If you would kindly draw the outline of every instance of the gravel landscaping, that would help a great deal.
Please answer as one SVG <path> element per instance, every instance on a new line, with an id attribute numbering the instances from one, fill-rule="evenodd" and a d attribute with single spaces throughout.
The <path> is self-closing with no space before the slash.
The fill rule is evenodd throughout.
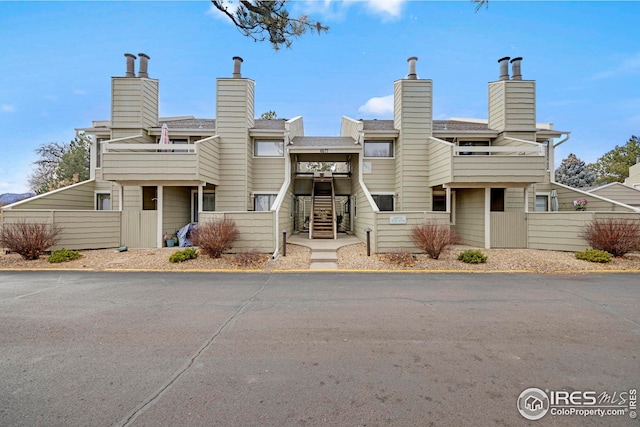
<path id="1" fill-rule="evenodd" d="M 526 271 L 540 273 L 583 272 L 602 270 L 640 271 L 640 253 L 629 254 L 622 258 L 614 258 L 610 263 L 600 264 L 576 259 L 574 253 L 568 252 L 531 250 L 523 249 L 499 249 L 481 250 L 489 258 L 485 264 L 467 264 L 457 260 L 458 255 L 468 247 L 455 247 L 445 250 L 437 261 L 424 254 L 401 254 L 395 257 L 390 254 L 373 254 L 367 258 L 365 244 L 361 243 L 343 247 L 338 250 L 338 267 L 342 270 L 385 270 L 476 271 L 484 272 L 499 271 Z M 81 251 L 82 257 L 76 260 L 62 263 L 49 263 L 46 255 L 35 261 L 26 261 L 14 253 L 0 255 L 0 270 L 19 269 L 69 269 L 92 270 L 152 270 L 175 271 L 212 270 L 252 270 L 268 272 L 275 270 L 304 270 L 309 269 L 311 250 L 305 247 L 292 244 L 287 244 L 287 256 L 272 260 L 268 254 L 263 254 L 255 264 L 241 265 L 234 254 L 225 254 L 221 259 L 213 259 L 201 254 L 198 258 L 180 263 L 169 263 L 169 256 L 178 248 L 147 249 L 130 249 L 124 253 L 113 249 Z M 392 258 L 401 259 L 396 262 Z"/>

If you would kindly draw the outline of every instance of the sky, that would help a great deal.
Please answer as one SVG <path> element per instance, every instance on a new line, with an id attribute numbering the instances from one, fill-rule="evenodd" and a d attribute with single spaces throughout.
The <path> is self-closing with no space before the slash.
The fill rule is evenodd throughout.
<path id="1" fill-rule="evenodd" d="M 0 194 L 28 192 L 28 179 L 38 146 L 52 142 L 68 142 L 74 138 L 76 128 L 90 127 L 93 120 L 110 120 L 110 77 L 125 75 L 125 52 L 149 54 L 149 76 L 160 80 L 160 116 L 215 117 L 215 86 L 217 77 L 231 77 L 234 55 L 243 57 L 242 75 L 256 81 L 255 115 L 272 110 L 282 118 L 304 117 L 305 136 L 338 136 L 342 115 L 357 119 L 392 119 L 393 81 L 407 76 L 407 57 L 416 56 L 418 78 L 433 80 L 434 120 L 455 117 L 487 119 L 487 84 L 499 78 L 498 58 L 522 56 L 522 78 L 537 81 L 537 122 L 554 123 L 555 129 L 571 132 L 571 138 L 557 149 L 556 164 L 572 152 L 589 164 L 617 145 L 624 145 L 632 135 L 640 135 L 640 46 L 637 28 L 640 17 L 640 1 L 490 1 L 488 8 L 475 12 L 475 4 L 468 1 L 349 0 L 293 1 L 288 4 L 293 15 L 304 13 L 330 27 L 328 34 L 309 34 L 295 40 L 291 48 L 274 51 L 268 42 L 256 42 L 242 35 L 227 19 L 214 11 L 208 1 L 82 1 L 60 2 L 28 1 L 12 2 L 0 0 L 0 150 Z"/>

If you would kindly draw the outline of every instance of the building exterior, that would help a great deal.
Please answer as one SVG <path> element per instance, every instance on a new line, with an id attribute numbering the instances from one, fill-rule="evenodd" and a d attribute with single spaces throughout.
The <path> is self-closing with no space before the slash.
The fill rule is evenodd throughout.
<path id="1" fill-rule="evenodd" d="M 190 117 L 158 118 L 159 81 L 148 76 L 149 56 L 126 54 L 126 75 L 112 78 L 111 118 L 77 130 L 91 139 L 91 180 L 4 207 L 2 221 L 6 224 L 25 218 L 31 221 L 55 222 L 64 229 L 59 246 L 78 249 L 117 247 L 162 247 L 164 233 L 172 233 L 186 224 L 222 218 L 233 218 L 241 233 L 235 250 L 256 249 L 278 255 L 284 233 L 308 233 L 310 238 L 336 239 L 340 233 L 352 233 L 363 239 L 369 229 L 373 251 L 416 250 L 408 236 L 413 226 L 430 220 L 450 225 L 467 245 L 484 248 L 523 248 L 579 250 L 587 246 L 578 236 L 581 227 L 593 219 L 607 217 L 638 217 L 639 209 L 594 193 L 583 192 L 553 182 L 554 148 L 569 139 L 569 132 L 555 130 L 552 125 L 536 123 L 536 81 L 522 79 L 521 58 L 499 60 L 499 78 L 488 84 L 488 119 L 433 120 L 433 81 L 416 77 L 417 57 L 408 58 L 409 75 L 394 82 L 394 115 L 390 120 L 358 120 L 342 116 L 341 133 L 335 137 L 304 136 L 303 118 L 262 120 L 254 117 L 255 82 L 241 75 L 242 58 L 234 57 L 232 77 L 217 79 L 215 120 Z M 575 212 L 573 199 L 588 199 L 587 212 Z M 139 72 L 135 75 L 135 63 L 139 58 Z"/>

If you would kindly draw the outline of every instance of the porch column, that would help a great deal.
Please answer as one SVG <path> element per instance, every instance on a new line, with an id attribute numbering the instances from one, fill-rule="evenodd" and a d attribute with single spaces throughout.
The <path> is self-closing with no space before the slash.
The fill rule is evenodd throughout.
<path id="1" fill-rule="evenodd" d="M 527 213 L 529 212 L 529 191 L 530 185 L 527 185 L 529 186 L 524 187 L 524 212 Z"/>
<path id="2" fill-rule="evenodd" d="M 163 241 L 163 232 L 164 234 L 163 227 L 163 186 L 158 184 L 157 189 L 157 201 L 156 199 L 157 207 L 157 247 L 162 249 Z"/>
<path id="3" fill-rule="evenodd" d="M 485 190 L 485 249 L 490 249 L 491 245 L 491 226 L 490 228 L 491 220 L 491 188 L 487 187 Z"/>
<path id="4" fill-rule="evenodd" d="M 445 209 L 450 215 L 450 222 L 453 222 L 451 204 L 451 188 L 449 187 L 445 187 L 446 196 L 446 202 L 445 200 L 446 205 Z M 433 206 L 432 209 L 433 211 Z"/>
<path id="5" fill-rule="evenodd" d="M 123 186 L 120 182 L 118 185 L 119 189 L 118 200 L 119 211 L 122 212 L 123 210 L 123 196 L 124 184 Z"/>

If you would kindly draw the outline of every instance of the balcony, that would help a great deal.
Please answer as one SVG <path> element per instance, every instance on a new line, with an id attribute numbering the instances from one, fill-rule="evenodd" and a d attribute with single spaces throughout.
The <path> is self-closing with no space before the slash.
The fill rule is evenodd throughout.
<path id="1" fill-rule="evenodd" d="M 431 137 L 429 158 L 430 166 L 430 185 L 477 183 L 533 183 L 543 181 L 546 174 L 546 165 L 545 146 L 540 144 L 527 141 L 513 140 L 514 144 L 493 146 L 458 146 L 452 143 Z"/>
<path id="2" fill-rule="evenodd" d="M 104 180 L 120 182 L 125 181 L 197 181 L 218 184 L 219 156 L 218 136 L 214 136 L 197 141 L 193 144 L 179 145 L 163 145 L 147 143 L 124 143 L 120 140 L 103 144 L 102 163 L 102 176 Z"/>

